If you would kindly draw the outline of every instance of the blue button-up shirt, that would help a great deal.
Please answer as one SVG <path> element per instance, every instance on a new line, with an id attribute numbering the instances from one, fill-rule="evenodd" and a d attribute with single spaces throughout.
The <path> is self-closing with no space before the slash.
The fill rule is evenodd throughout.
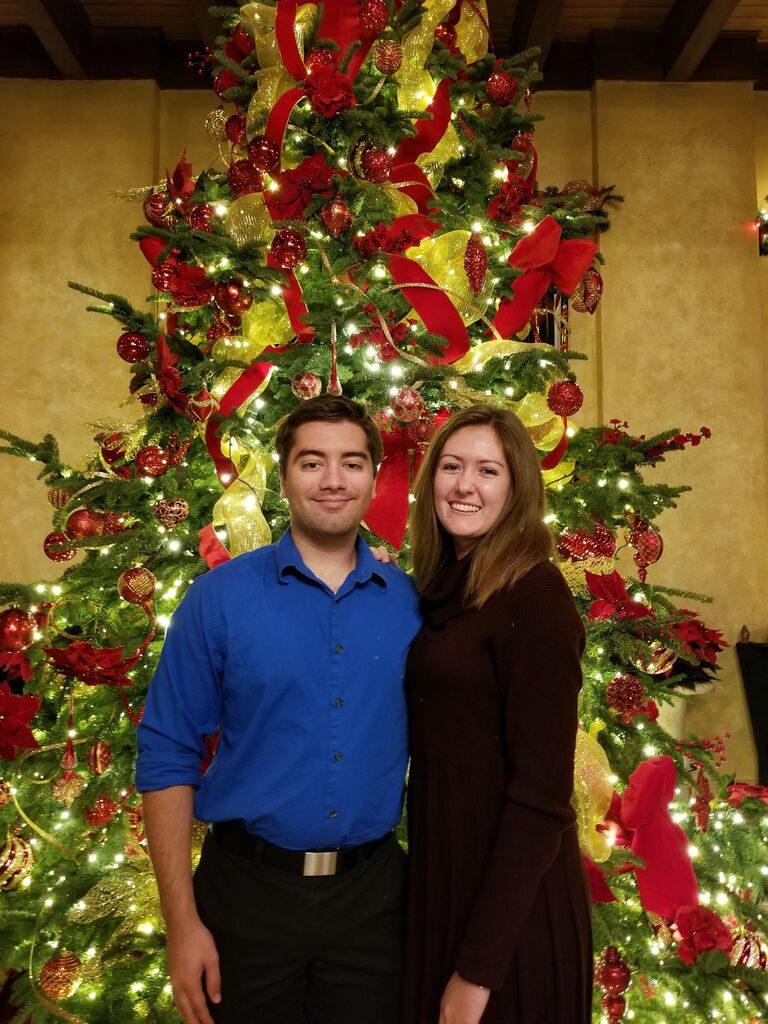
<path id="1" fill-rule="evenodd" d="M 235 558 L 195 580 L 173 616 L 138 731 L 137 789 L 143 792 L 182 784 L 196 787 L 195 816 L 204 822 L 243 819 L 248 830 L 289 849 L 324 849 L 361 843 L 382 836 L 399 821 L 408 751 L 403 682 L 407 649 L 420 625 L 417 594 L 409 577 L 395 566 L 379 564 L 359 537 L 356 566 L 336 593 L 314 575 L 304 563 L 288 531 L 278 543 Z M 219 729 L 221 738 L 215 758 L 203 776 L 199 775 L 205 737 Z"/>

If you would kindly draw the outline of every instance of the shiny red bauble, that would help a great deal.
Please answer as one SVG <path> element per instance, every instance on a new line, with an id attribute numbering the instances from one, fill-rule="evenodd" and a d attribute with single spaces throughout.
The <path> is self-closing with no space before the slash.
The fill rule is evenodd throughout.
<path id="1" fill-rule="evenodd" d="M 143 209 L 145 219 L 153 226 L 168 229 L 172 229 L 176 223 L 176 219 L 172 212 L 174 207 L 172 202 L 166 193 L 151 192 L 144 198 Z"/>
<path id="2" fill-rule="evenodd" d="M 607 946 L 601 954 L 595 966 L 594 977 L 600 988 L 609 995 L 618 995 L 625 991 L 629 985 L 631 980 L 630 968 L 615 946 Z"/>
<path id="3" fill-rule="evenodd" d="M 299 265 L 307 256 L 307 246 L 303 234 L 293 229 L 284 229 L 277 231 L 271 244 L 270 251 L 273 259 L 278 266 L 285 270 L 289 270 Z"/>
<path id="4" fill-rule="evenodd" d="M 233 145 L 237 146 L 241 146 L 245 145 L 247 133 L 247 123 L 245 115 L 237 113 L 230 116 L 225 123 L 224 130 L 226 136 Z"/>
<path id="5" fill-rule="evenodd" d="M 234 277 L 226 282 L 220 282 L 215 285 L 214 293 L 217 304 L 225 313 L 239 316 L 250 308 L 253 300 L 252 295 L 240 277 Z"/>
<path id="6" fill-rule="evenodd" d="M 575 382 L 566 380 L 555 383 L 549 388 L 546 399 L 549 409 L 557 415 L 568 417 L 575 414 L 582 407 L 584 394 Z"/>
<path id="7" fill-rule="evenodd" d="M 320 218 L 331 236 L 336 239 L 352 225 L 354 218 L 352 212 L 345 202 L 336 197 L 322 207 L 319 214 Z"/>
<path id="8" fill-rule="evenodd" d="M 562 559 L 570 558 L 573 562 L 577 562 L 592 558 L 611 558 L 616 549 L 616 541 L 613 533 L 601 523 L 596 523 L 590 532 L 566 529 L 560 534 L 557 544 L 558 553 Z"/>
<path id="9" fill-rule="evenodd" d="M 253 166 L 262 171 L 267 172 L 275 170 L 280 165 L 280 148 L 274 141 L 263 135 L 257 135 L 248 142 L 247 149 L 248 159 Z"/>
<path id="10" fill-rule="evenodd" d="M 66 544 L 70 539 L 64 533 L 56 531 L 48 534 L 44 540 L 43 545 L 44 552 L 47 557 L 53 561 L 58 562 L 65 562 L 71 560 L 77 554 L 77 550 L 73 548 L 67 548 L 57 551 L 52 550 L 54 545 Z"/>
<path id="11" fill-rule="evenodd" d="M 213 228 L 210 221 L 216 216 L 213 205 L 203 203 L 194 206 L 190 211 L 188 218 L 189 225 L 194 230 L 213 232 Z"/>
<path id="12" fill-rule="evenodd" d="M 118 804 L 109 797 L 102 793 L 96 800 L 93 805 L 86 810 L 85 819 L 89 824 L 97 826 L 102 826 L 106 824 L 114 818 L 118 810 Z"/>
<path id="13" fill-rule="evenodd" d="M 158 499 L 153 506 L 153 514 L 158 522 L 167 529 L 172 529 L 188 518 L 189 514 L 189 505 L 186 500 L 178 498 L 176 499 Z"/>
<path id="14" fill-rule="evenodd" d="M 118 579 L 117 588 L 120 595 L 123 599 L 133 604 L 142 605 L 150 601 L 156 589 L 157 579 L 151 571 L 142 566 L 137 566 L 124 571 Z"/>
<path id="15" fill-rule="evenodd" d="M 514 76 L 507 72 L 503 71 L 495 71 L 490 76 L 486 85 L 486 90 L 488 97 L 493 103 L 503 107 L 508 105 L 514 100 L 518 87 L 518 81 Z"/>
<path id="16" fill-rule="evenodd" d="M 389 12 L 385 0 L 364 0 L 360 7 L 359 20 L 361 31 L 365 36 L 377 36 L 387 27 L 389 19 Z"/>
<path id="17" fill-rule="evenodd" d="M 304 62 L 308 72 L 323 66 L 335 66 L 337 62 L 338 58 L 334 51 L 324 48 L 314 48 L 305 57 Z"/>
<path id="18" fill-rule="evenodd" d="M 386 151 L 372 146 L 365 149 L 360 158 L 360 166 L 364 176 L 369 182 L 380 184 L 390 180 L 392 165 L 391 157 Z"/>
<path id="19" fill-rule="evenodd" d="M 101 775 L 107 770 L 111 762 L 112 756 L 111 747 L 107 741 L 99 739 L 88 748 L 86 756 L 87 761 L 92 772 L 96 775 Z"/>
<path id="20" fill-rule="evenodd" d="M 225 68 L 214 77 L 213 82 L 214 91 L 221 97 L 228 90 L 240 84 L 240 79 L 230 69 Z"/>
<path id="21" fill-rule="evenodd" d="M 20 652 L 28 648 L 32 643 L 37 622 L 34 616 L 17 607 L 11 607 L 0 613 L 0 651 L 7 652 Z"/>
<path id="22" fill-rule="evenodd" d="M 164 262 L 159 264 L 152 270 L 151 279 L 153 286 L 160 291 L 169 292 L 175 286 L 177 279 L 177 271 L 174 264 L 168 262 Z"/>
<path id="23" fill-rule="evenodd" d="M 146 337 L 138 332 L 130 331 L 122 334 L 118 339 L 116 345 L 117 353 L 121 359 L 132 364 L 145 360 L 149 354 L 150 350 L 150 346 Z"/>
<path id="24" fill-rule="evenodd" d="M 134 460 L 139 476 L 159 476 L 163 474 L 170 468 L 171 462 L 169 454 L 157 445 L 149 445 L 139 449 Z"/>
<path id="25" fill-rule="evenodd" d="M 411 423 L 421 417 L 425 410 L 424 402 L 417 390 L 405 387 L 390 399 L 390 407 L 394 415 L 400 422 Z"/>
<path id="26" fill-rule="evenodd" d="M 100 536 L 104 533 L 106 517 L 101 513 L 86 508 L 81 508 L 72 512 L 67 519 L 65 527 L 65 534 L 71 539 L 81 540 L 89 537 Z"/>
<path id="27" fill-rule="evenodd" d="M 255 48 L 255 44 L 253 36 L 247 31 L 242 22 L 238 22 L 232 33 L 231 40 L 234 45 L 242 56 L 248 56 Z"/>
<path id="28" fill-rule="evenodd" d="M 262 191 L 264 187 L 264 180 L 262 172 L 251 164 L 248 159 L 234 161 L 230 166 L 228 172 L 228 183 L 235 197 Z"/>
<path id="29" fill-rule="evenodd" d="M 456 45 L 457 39 L 457 34 L 456 30 L 452 25 L 445 23 L 440 23 L 435 30 L 435 38 L 437 39 L 450 49 Z"/>
<path id="30" fill-rule="evenodd" d="M 320 395 L 322 388 L 322 383 L 320 378 L 314 373 L 297 374 L 292 380 L 291 385 L 291 390 L 296 397 L 301 400 L 308 400 Z"/>

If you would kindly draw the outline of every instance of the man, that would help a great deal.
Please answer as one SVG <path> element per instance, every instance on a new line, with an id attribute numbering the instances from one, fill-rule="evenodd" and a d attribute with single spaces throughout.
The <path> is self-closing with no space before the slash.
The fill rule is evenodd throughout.
<path id="1" fill-rule="evenodd" d="M 394 566 L 377 562 L 357 532 L 373 494 L 382 445 L 378 431 L 360 404 L 327 394 L 300 405 L 282 423 L 276 438 L 282 492 L 290 507 L 293 525 L 278 543 L 238 557 L 196 580 L 174 614 L 139 730 L 138 789 L 143 792 L 146 830 L 166 924 L 168 966 L 177 1007 L 186 1024 L 392 1024 L 397 1021 L 404 857 L 391 831 L 400 817 L 407 752 L 403 676 L 408 646 L 419 626 L 417 597 L 410 579 Z M 212 824 L 193 882 L 189 860 L 192 814 Z M 200 778 L 205 738 L 220 730 L 215 758 Z"/>

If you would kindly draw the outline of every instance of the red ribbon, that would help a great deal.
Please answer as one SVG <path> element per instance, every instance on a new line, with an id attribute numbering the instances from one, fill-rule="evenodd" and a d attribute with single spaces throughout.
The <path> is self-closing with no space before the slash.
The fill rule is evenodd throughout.
<path id="1" fill-rule="evenodd" d="M 296 81 L 306 78 L 307 71 L 298 46 L 294 30 L 294 26 L 297 9 L 297 0 L 278 0 L 276 8 L 275 21 L 275 34 L 283 65 Z"/>
<path id="2" fill-rule="evenodd" d="M 502 301 L 493 323 L 503 337 L 509 337 L 519 331 L 529 322 L 532 312 L 552 283 L 564 294 L 571 295 L 591 264 L 597 251 L 597 245 L 580 239 L 561 241 L 562 228 L 552 217 L 545 217 L 533 231 L 518 242 L 508 260 L 510 265 L 521 269 L 525 272 L 513 282 L 514 297 Z"/>
<path id="3" fill-rule="evenodd" d="M 390 254 L 388 258 L 390 274 L 407 300 L 420 316 L 429 332 L 444 337 L 448 344 L 442 355 L 429 357 L 432 364 L 451 363 L 459 359 L 469 350 L 470 344 L 466 325 L 452 301 L 438 286 L 428 273 L 415 261 L 397 254 Z M 429 288 L 407 287 L 407 283 L 416 284 L 430 284 Z"/>
<path id="4" fill-rule="evenodd" d="M 288 122 L 295 106 L 305 95 L 304 90 L 297 87 L 287 91 L 278 99 L 269 114 L 263 134 L 278 147 L 282 156 L 283 141 Z"/>
<path id="5" fill-rule="evenodd" d="M 231 555 L 216 534 L 212 522 L 204 527 L 198 532 L 199 542 L 198 550 L 201 557 L 206 563 L 210 570 L 218 565 L 231 559 Z"/>
<path id="6" fill-rule="evenodd" d="M 344 53 L 354 41 L 360 41 L 360 44 L 349 63 L 347 72 L 349 80 L 353 81 L 366 58 L 373 42 L 373 38 L 363 38 L 359 16 L 359 5 L 355 3 L 342 3 L 337 1 L 324 4 L 324 16 L 317 35 L 319 39 L 333 39 Z"/>
<path id="7" fill-rule="evenodd" d="M 569 439 L 567 433 L 567 419 L 562 416 L 563 433 L 561 438 L 556 447 L 545 456 L 541 461 L 540 465 L 543 470 L 549 470 L 555 468 L 562 459 L 569 445 Z"/>
<path id="8" fill-rule="evenodd" d="M 426 112 L 432 115 L 430 119 L 424 118 L 416 120 L 415 135 L 404 139 L 397 149 L 392 161 L 395 165 L 415 163 L 417 157 L 427 152 L 431 152 L 443 137 L 450 121 L 451 112 L 450 99 L 450 81 L 446 78 L 441 81 Z"/>
<path id="9" fill-rule="evenodd" d="M 210 416 L 206 427 L 205 438 L 209 454 L 214 463 L 219 481 L 224 486 L 229 486 L 238 476 L 236 465 L 222 452 L 221 439 L 217 434 L 218 427 L 231 411 L 241 405 L 254 393 L 270 372 L 272 363 L 254 363 L 242 373 L 219 401 L 219 410 Z"/>
<path id="10" fill-rule="evenodd" d="M 414 437 L 414 427 L 398 428 L 381 432 L 384 453 L 376 482 L 376 493 L 365 516 L 365 523 L 370 529 L 399 551 L 402 546 L 408 519 L 410 479 L 416 477 L 428 445 L 428 441 L 440 425 L 450 418 L 451 412 L 445 408 L 438 411 L 429 423 L 426 431 Z"/>
<path id="11" fill-rule="evenodd" d="M 138 244 L 144 256 L 153 267 L 157 265 L 161 252 L 168 247 L 169 242 L 157 236 L 152 235 L 142 238 Z"/>
<path id="12" fill-rule="evenodd" d="M 285 304 L 291 325 L 299 342 L 311 342 L 314 335 L 314 329 L 306 325 L 302 320 L 308 313 L 307 306 L 303 303 L 302 291 L 295 274 L 291 271 L 284 271 L 285 283 L 281 289 L 281 296 Z M 278 269 L 278 265 L 270 253 L 267 259 L 268 266 Z M 284 346 L 279 347 L 271 347 L 265 351 L 273 352 L 284 351 Z"/>

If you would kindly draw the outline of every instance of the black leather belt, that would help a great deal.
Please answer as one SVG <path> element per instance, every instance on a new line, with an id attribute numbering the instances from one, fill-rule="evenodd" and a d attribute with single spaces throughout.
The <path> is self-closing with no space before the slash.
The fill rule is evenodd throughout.
<path id="1" fill-rule="evenodd" d="M 210 828 L 215 841 L 226 849 L 264 864 L 294 874 L 306 876 L 324 876 L 340 874 L 350 870 L 367 860 L 393 836 L 392 831 L 379 838 L 356 846 L 327 851 L 302 851 L 285 849 L 270 843 L 260 837 L 246 831 L 239 821 L 215 822 Z"/>

